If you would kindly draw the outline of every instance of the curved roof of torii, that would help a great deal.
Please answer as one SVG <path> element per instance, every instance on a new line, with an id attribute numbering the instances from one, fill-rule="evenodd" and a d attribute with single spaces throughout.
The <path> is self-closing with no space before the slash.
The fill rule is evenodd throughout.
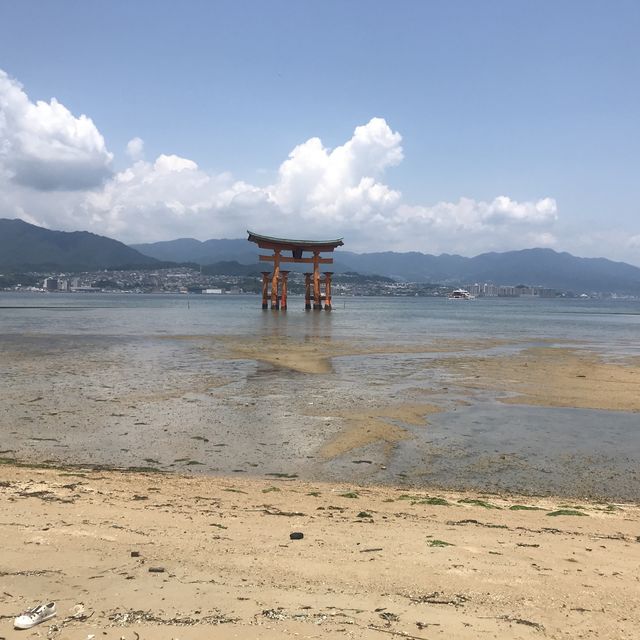
<path id="1" fill-rule="evenodd" d="M 254 233 L 248 230 L 248 241 L 256 243 L 260 248 L 269 249 L 282 249 L 291 250 L 296 249 L 322 251 L 332 251 L 337 247 L 344 245 L 342 238 L 331 240 L 311 240 L 289 239 L 278 238 L 266 236 Z"/>

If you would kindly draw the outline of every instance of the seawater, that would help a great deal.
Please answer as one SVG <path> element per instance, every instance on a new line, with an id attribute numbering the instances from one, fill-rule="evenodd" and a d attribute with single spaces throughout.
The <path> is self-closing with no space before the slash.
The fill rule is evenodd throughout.
<path id="1" fill-rule="evenodd" d="M 2 376 L 0 432 L 5 456 L 30 460 L 126 466 L 155 466 L 165 470 L 212 473 L 293 473 L 307 478 L 567 494 L 577 493 L 631 500 L 639 500 L 640 418 L 633 413 L 504 405 L 489 395 L 473 399 L 472 405 L 431 416 L 427 429 L 410 427 L 415 438 L 399 444 L 390 460 L 383 460 L 376 446 L 326 462 L 315 455 L 323 440 L 339 428 L 335 409 L 378 402 L 401 403 L 418 388 L 436 392 L 445 383 L 423 366 L 428 352 L 335 357 L 333 371 L 326 375 L 301 374 L 254 361 L 213 356 L 204 347 L 208 338 L 224 344 L 224 338 L 359 341 L 380 345 L 400 345 L 406 352 L 416 345 L 500 339 L 500 346 L 477 349 L 484 356 L 538 344 L 576 345 L 614 359 L 640 355 L 640 301 L 567 299 L 481 299 L 454 302 L 441 298 L 379 298 L 335 297 L 333 312 L 304 312 L 302 298 L 290 297 L 288 312 L 262 311 L 257 296 L 0 293 L 0 372 Z M 354 465 L 354 458 L 368 460 Z"/>
<path id="2" fill-rule="evenodd" d="M 302 298 L 290 297 L 288 312 L 262 312 L 257 296 L 137 294 L 57 294 L 0 293 L 0 321 L 3 334 L 69 334 L 105 336 L 147 336 L 169 334 L 196 335 L 245 334 L 253 337 L 274 334 L 296 337 L 319 335 L 339 339 L 360 338 L 408 342 L 433 337 L 447 339 L 498 337 L 508 339 L 522 338 L 584 342 L 614 353 L 640 354 L 640 301 L 629 300 L 506 298 L 480 298 L 469 301 L 454 301 L 433 297 L 334 297 L 334 311 L 330 313 L 304 313 Z"/>

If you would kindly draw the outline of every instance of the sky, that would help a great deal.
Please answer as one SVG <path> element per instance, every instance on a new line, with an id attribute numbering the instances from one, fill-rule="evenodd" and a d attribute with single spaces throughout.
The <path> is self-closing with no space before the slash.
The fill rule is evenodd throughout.
<path id="1" fill-rule="evenodd" d="M 633 0 L 504 0 L 256 0 L 16 1 L 0 0 L 0 218 L 18 218 L 53 229 L 93 231 L 131 244 L 181 238 L 242 238 L 248 230 L 272 236 L 319 239 L 343 237 L 346 249 L 360 252 L 386 250 L 472 255 L 545 246 L 584 257 L 604 257 L 640 265 L 640 2 Z"/>

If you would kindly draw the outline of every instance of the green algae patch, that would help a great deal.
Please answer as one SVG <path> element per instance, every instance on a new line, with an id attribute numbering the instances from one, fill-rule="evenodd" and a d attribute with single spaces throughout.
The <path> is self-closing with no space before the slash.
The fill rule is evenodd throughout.
<path id="1" fill-rule="evenodd" d="M 453 506 L 446 499 L 439 497 L 428 497 L 430 498 L 422 499 L 413 503 L 413 504 L 422 505 L 447 506 Z"/>
<path id="2" fill-rule="evenodd" d="M 451 543 L 441 540 L 437 539 L 433 539 L 427 541 L 428 546 L 441 548 L 443 547 L 454 546 L 456 546 Z"/>
<path id="3" fill-rule="evenodd" d="M 596 509 L 600 511 L 609 513 L 621 511 L 625 510 L 621 507 L 611 504 L 607 504 L 606 506 L 602 507 L 596 507 Z"/>
<path id="4" fill-rule="evenodd" d="M 589 516 L 585 513 L 574 509 L 559 509 L 554 511 L 546 513 L 547 516 Z"/>

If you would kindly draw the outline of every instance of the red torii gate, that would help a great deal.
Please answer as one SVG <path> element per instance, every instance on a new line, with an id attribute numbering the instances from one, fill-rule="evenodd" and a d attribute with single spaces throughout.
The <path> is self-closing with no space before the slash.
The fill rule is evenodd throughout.
<path id="1" fill-rule="evenodd" d="M 259 261 L 273 262 L 273 271 L 263 271 L 262 294 L 262 308 L 267 310 L 269 297 L 271 301 L 271 309 L 287 310 L 287 283 L 289 271 L 279 269 L 281 263 L 304 263 L 313 264 L 313 273 L 305 273 L 305 310 L 311 309 L 311 287 L 313 284 L 313 309 L 318 310 L 322 309 L 322 302 L 321 285 L 324 285 L 324 310 L 331 310 L 331 280 L 332 272 L 324 272 L 321 279 L 320 264 L 333 264 L 333 258 L 323 258 L 319 255 L 324 252 L 333 252 L 336 247 L 343 246 L 343 239 L 329 240 L 299 240 L 275 238 L 256 234 L 248 230 L 248 241 L 256 243 L 259 248 L 273 251 L 273 255 L 259 255 Z M 306 252 L 311 252 L 314 256 L 306 258 L 302 256 Z M 291 257 L 281 255 L 285 251 L 291 251 Z M 269 282 L 272 288 L 269 295 Z"/>

